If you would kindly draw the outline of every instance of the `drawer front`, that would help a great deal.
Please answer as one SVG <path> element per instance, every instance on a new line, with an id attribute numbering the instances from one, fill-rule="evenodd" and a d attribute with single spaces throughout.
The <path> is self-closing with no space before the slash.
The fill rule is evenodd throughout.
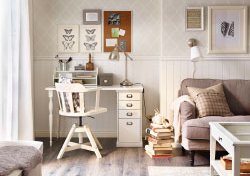
<path id="1" fill-rule="evenodd" d="M 140 102 L 142 101 L 119 101 L 119 109 L 126 109 L 124 110 L 129 109 L 141 109 L 141 105 Z"/>
<path id="2" fill-rule="evenodd" d="M 119 118 L 141 118 L 141 110 L 119 110 Z"/>
<path id="3" fill-rule="evenodd" d="M 140 119 L 119 119 L 119 128 L 118 141 L 121 142 L 139 142 L 141 141 L 140 138 L 141 137 L 140 132 L 141 132 L 140 127 Z"/>
<path id="4" fill-rule="evenodd" d="M 230 153 L 233 152 L 234 149 L 232 141 L 219 130 L 216 128 L 212 128 L 211 132 L 210 130 L 212 137 L 213 135 L 214 139 L 216 139 L 217 142 Z"/>
<path id="5" fill-rule="evenodd" d="M 133 93 L 125 92 L 127 93 L 119 93 L 119 100 L 141 100 L 141 93 L 135 93 L 131 92 Z"/>

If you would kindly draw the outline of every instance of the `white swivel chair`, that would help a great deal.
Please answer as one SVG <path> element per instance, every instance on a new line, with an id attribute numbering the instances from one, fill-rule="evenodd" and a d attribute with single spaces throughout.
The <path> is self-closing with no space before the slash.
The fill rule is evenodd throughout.
<path id="1" fill-rule="evenodd" d="M 56 159 L 61 159 L 64 153 L 70 151 L 78 149 L 83 149 L 95 152 L 98 159 L 102 157 L 99 151 L 98 146 L 101 150 L 103 148 L 98 140 L 93 134 L 88 126 L 83 124 L 82 118 L 95 115 L 106 112 L 108 110 L 105 108 L 99 107 L 100 93 L 100 88 L 87 88 L 80 84 L 72 84 L 56 83 L 55 85 L 58 97 L 59 105 L 60 106 L 59 115 L 63 116 L 74 117 L 79 117 L 79 125 L 73 124 L 71 129 Z M 88 110 L 85 106 L 84 98 L 86 93 L 90 92 L 96 92 L 96 96 L 95 107 Z M 70 141 L 74 133 L 78 133 L 79 143 L 71 142 Z M 86 133 L 88 139 L 89 139 L 90 143 L 83 143 L 83 133 Z"/>

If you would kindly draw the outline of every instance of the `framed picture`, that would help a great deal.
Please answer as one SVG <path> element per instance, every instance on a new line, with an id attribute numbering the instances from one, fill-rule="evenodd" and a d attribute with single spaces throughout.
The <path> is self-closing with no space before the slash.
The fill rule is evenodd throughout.
<path id="1" fill-rule="evenodd" d="M 185 12 L 186 16 L 185 27 L 186 25 L 186 31 L 205 30 L 204 29 L 204 7 L 187 7 Z"/>
<path id="2" fill-rule="evenodd" d="M 77 25 L 58 25 L 58 39 L 57 43 L 58 49 L 58 53 L 72 53 L 79 52 L 79 26 Z"/>
<path id="3" fill-rule="evenodd" d="M 97 52 L 101 52 L 102 50 L 102 44 L 101 37 L 102 39 L 101 32 L 101 25 L 81 25 L 80 28 L 80 52 L 92 52 L 90 53 Z"/>
<path id="4" fill-rule="evenodd" d="M 209 6 L 208 9 L 208 53 L 222 53 L 227 54 L 234 53 L 247 53 L 247 31 L 248 21 L 247 19 L 248 15 L 247 10 L 248 12 L 247 6 Z"/>
<path id="5" fill-rule="evenodd" d="M 102 11 L 98 9 L 86 9 L 84 10 L 83 11 L 83 24 L 86 25 L 97 25 L 101 24 L 102 20 L 101 22 L 102 15 Z"/>

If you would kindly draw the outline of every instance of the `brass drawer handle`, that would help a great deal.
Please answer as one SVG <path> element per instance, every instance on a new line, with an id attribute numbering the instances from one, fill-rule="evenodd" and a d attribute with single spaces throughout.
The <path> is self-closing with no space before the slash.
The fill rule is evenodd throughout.
<path id="1" fill-rule="evenodd" d="M 129 107 L 133 107 L 133 104 L 131 103 L 127 103 L 126 106 Z"/>
<path id="2" fill-rule="evenodd" d="M 129 116 L 133 116 L 133 113 L 131 112 L 127 112 L 127 114 L 125 115 Z"/>
<path id="3" fill-rule="evenodd" d="M 127 96 L 125 97 L 129 98 L 133 98 L 133 95 L 131 94 L 127 94 Z"/>
<path id="4" fill-rule="evenodd" d="M 133 126 L 133 122 L 127 122 L 126 124 L 131 126 L 132 124 Z"/>

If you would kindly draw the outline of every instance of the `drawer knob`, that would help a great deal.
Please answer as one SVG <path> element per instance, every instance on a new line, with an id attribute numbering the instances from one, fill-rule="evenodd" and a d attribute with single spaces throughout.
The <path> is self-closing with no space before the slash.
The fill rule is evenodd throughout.
<path id="1" fill-rule="evenodd" d="M 127 103 L 126 106 L 128 107 L 132 107 L 134 105 L 131 103 Z"/>
<path id="2" fill-rule="evenodd" d="M 125 97 L 129 98 L 133 98 L 133 95 L 131 94 L 127 94 L 127 96 Z"/>
<path id="3" fill-rule="evenodd" d="M 218 140 L 221 141 L 222 141 L 222 138 L 220 136 Z"/>
<path id="4" fill-rule="evenodd" d="M 132 124 L 133 126 L 133 122 L 127 122 L 126 124 L 131 126 Z"/>
<path id="5" fill-rule="evenodd" d="M 133 116 L 133 113 L 131 112 L 127 112 L 127 114 L 125 115 L 129 116 Z"/>

